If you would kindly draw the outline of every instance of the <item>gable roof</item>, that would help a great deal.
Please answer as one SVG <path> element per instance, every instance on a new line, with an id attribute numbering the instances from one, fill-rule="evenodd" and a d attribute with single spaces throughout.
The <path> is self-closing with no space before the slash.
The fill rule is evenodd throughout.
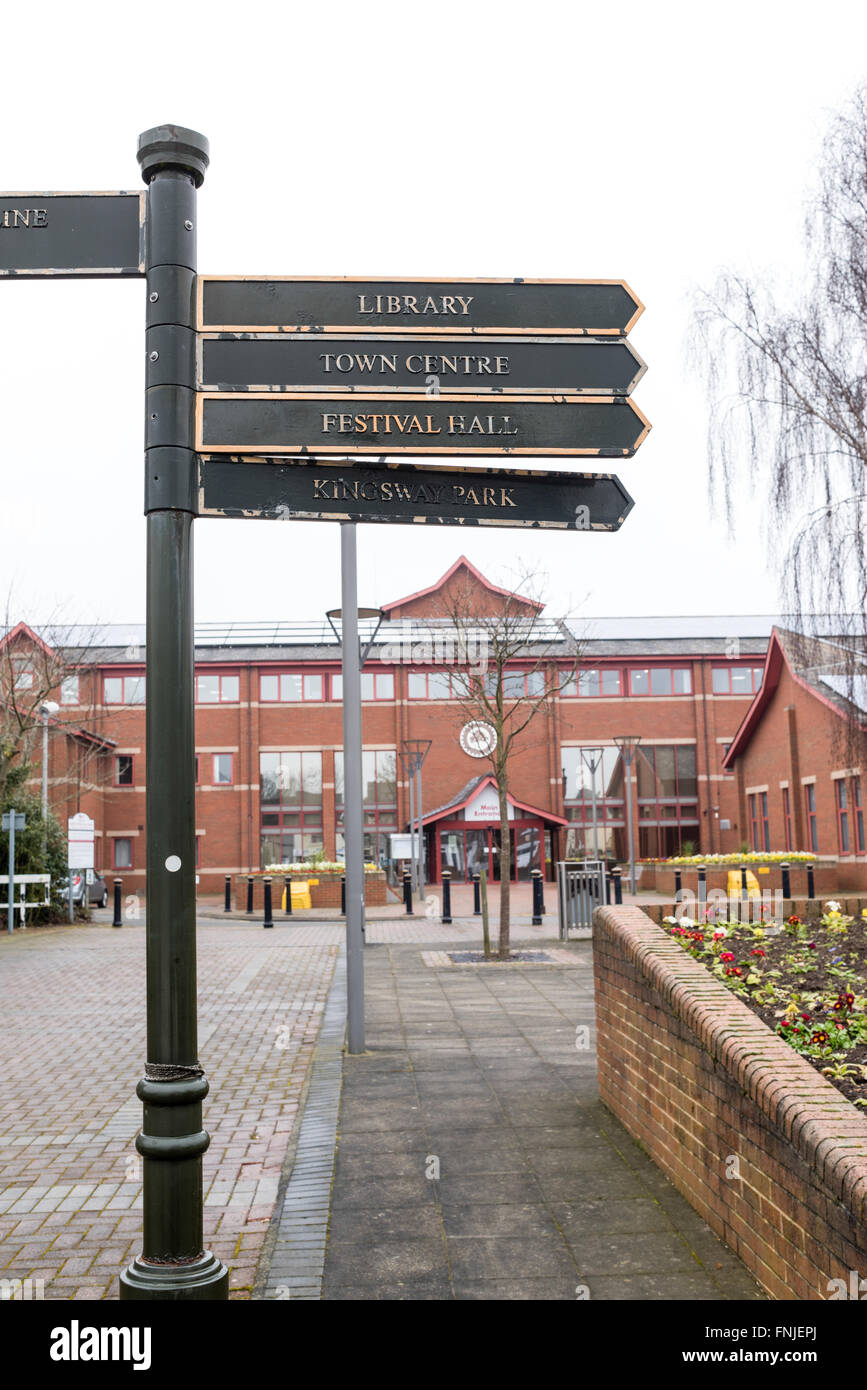
<path id="1" fill-rule="evenodd" d="M 26 623 L 22 621 L 12 627 L 0 637 L 0 647 L 13 644 L 18 638 L 25 638 L 38 647 L 47 655 L 53 655 L 53 648 L 49 645 Z"/>
<path id="2" fill-rule="evenodd" d="M 443 819 L 448 815 L 453 815 L 465 808 L 483 788 L 489 785 L 496 787 L 496 781 L 492 774 L 488 773 L 473 777 L 449 802 L 423 815 L 423 824 L 428 824 Z M 527 812 L 532 816 L 565 826 L 569 824 L 567 820 L 553 812 L 517 800 L 511 793 L 507 793 L 508 800 L 515 809 Z"/>
<path id="3" fill-rule="evenodd" d="M 512 591 L 492 584 L 465 556 L 461 555 L 436 583 L 426 588 L 401 598 L 382 605 L 382 611 L 386 614 L 408 603 L 435 593 L 442 589 L 450 578 L 463 568 L 488 592 L 500 596 L 514 599 L 539 613 L 545 607 L 543 603 L 516 594 Z"/>
<path id="4" fill-rule="evenodd" d="M 830 638 L 810 637 L 774 626 L 772 631 L 764 668 L 761 687 L 755 696 L 722 762 L 723 769 L 731 771 L 737 758 L 744 753 L 779 685 L 782 673 L 785 668 L 792 680 L 841 718 L 848 718 L 853 708 L 862 712 L 858 697 L 867 695 L 867 672 L 849 677 L 840 673 L 839 646 Z"/>

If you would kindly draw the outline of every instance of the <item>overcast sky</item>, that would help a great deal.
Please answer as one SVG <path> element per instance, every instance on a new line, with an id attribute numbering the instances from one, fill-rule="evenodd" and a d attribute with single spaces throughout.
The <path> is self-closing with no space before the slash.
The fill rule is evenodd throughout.
<path id="1" fill-rule="evenodd" d="M 707 503 L 705 406 L 684 354 L 692 292 L 726 266 L 796 282 L 802 263 L 803 212 L 827 119 L 867 74 L 867 8 L 850 0 L 811 4 L 762 0 L 709 8 L 690 3 L 439 3 L 223 4 L 96 5 L 85 0 L 4 18 L 2 187 L 12 192 L 140 188 L 136 153 L 139 132 L 166 120 L 199 129 L 210 139 L 212 164 L 199 198 L 199 270 L 210 274 L 489 276 L 625 278 L 647 307 L 630 338 L 649 367 L 634 396 L 654 428 L 635 458 L 616 467 L 637 505 L 617 535 L 384 526 L 359 527 L 359 601 L 378 604 L 433 582 L 461 552 L 501 584 L 522 564 L 545 571 L 550 608 L 593 614 L 774 612 L 779 599 L 760 533 L 760 495 L 743 497 L 735 542 Z M 38 622 L 61 612 L 71 621 L 143 621 L 146 524 L 143 515 L 144 280 L 0 283 L 0 418 L 2 422 L 0 593 L 12 592 L 12 616 Z M 196 613 L 201 620 L 313 617 L 339 601 L 339 527 L 333 523 L 202 520 L 196 524 Z"/>

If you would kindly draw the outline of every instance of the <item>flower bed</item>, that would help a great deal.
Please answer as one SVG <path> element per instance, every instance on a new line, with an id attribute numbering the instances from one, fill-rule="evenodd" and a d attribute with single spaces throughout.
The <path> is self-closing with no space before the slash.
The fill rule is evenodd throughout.
<path id="1" fill-rule="evenodd" d="M 857 1106 L 867 1108 L 867 908 L 858 919 L 843 912 L 841 903 L 831 901 L 824 912 L 805 919 L 795 914 L 781 927 L 711 921 L 704 926 L 685 917 L 664 917 L 662 926 L 690 954 L 735 993 L 791 1047 L 807 1059 Z"/>
<path id="2" fill-rule="evenodd" d="M 765 1289 L 775 1299 L 823 1300 L 835 1295 L 834 1279 L 849 1287 L 851 1271 L 867 1274 L 867 1117 L 718 978 L 637 907 L 601 907 L 594 913 L 593 946 L 600 1097 L 707 1223 L 734 1249 Z"/>

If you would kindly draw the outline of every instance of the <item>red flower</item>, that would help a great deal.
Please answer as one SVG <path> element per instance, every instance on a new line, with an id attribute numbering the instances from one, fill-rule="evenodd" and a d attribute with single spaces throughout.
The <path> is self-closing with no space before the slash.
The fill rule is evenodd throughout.
<path id="1" fill-rule="evenodd" d="M 763 949 L 759 948 L 755 948 L 751 950 L 750 954 L 754 956 L 765 957 L 766 953 Z"/>
<path id="2" fill-rule="evenodd" d="M 809 1022 L 811 1018 L 811 1015 L 807 1013 L 802 1013 L 801 1015 L 802 1021 Z"/>
<path id="3" fill-rule="evenodd" d="M 813 950 L 817 949 L 816 948 L 816 944 L 815 941 L 811 942 L 807 943 L 807 948 Z"/>
<path id="4" fill-rule="evenodd" d="M 720 960 L 724 962 L 729 962 L 735 959 L 733 952 L 728 951 L 720 953 Z"/>
<path id="5" fill-rule="evenodd" d="M 790 1020 L 781 1020 L 780 1024 L 779 1026 L 784 1028 L 792 1026 Z"/>

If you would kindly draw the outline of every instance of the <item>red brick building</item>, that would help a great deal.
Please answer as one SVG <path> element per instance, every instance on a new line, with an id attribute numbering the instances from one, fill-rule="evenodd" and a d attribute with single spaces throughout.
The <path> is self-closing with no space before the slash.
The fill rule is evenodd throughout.
<path id="1" fill-rule="evenodd" d="M 540 679 L 550 679 L 550 696 L 520 741 L 510 766 L 514 843 L 511 877 L 526 878 L 535 865 L 593 850 L 593 780 L 581 750 L 602 750 L 595 778 L 598 850 L 626 857 L 625 782 L 615 737 L 629 733 L 642 739 L 632 773 L 635 847 L 639 856 L 661 856 L 682 851 L 736 851 L 750 836 L 735 774 L 722 760 L 760 689 L 772 622 L 770 618 L 621 618 L 566 625 L 527 602 L 528 644 L 509 667 L 508 688 L 536 690 Z M 201 892 L 220 890 L 224 876 L 323 852 L 328 859 L 341 856 L 342 739 L 339 644 L 324 619 L 305 622 L 196 627 L 197 845 Z M 386 862 L 392 833 L 409 829 L 409 787 L 398 756 L 407 739 L 432 740 L 422 773 L 427 861 L 434 880 L 446 863 L 459 875 L 487 862 L 492 880 L 500 874 L 498 817 L 484 778 L 490 765 L 461 746 L 460 734 L 468 716 L 455 697 L 450 674 L 459 658 L 442 613 L 454 587 L 471 588 L 479 616 L 494 612 L 510 598 L 461 557 L 436 584 L 383 605 L 384 619 L 369 653 L 362 676 L 366 858 Z M 55 633 L 51 645 L 61 652 L 66 672 L 50 742 L 49 797 L 59 816 L 83 810 L 96 820 L 98 867 L 143 888 L 146 778 L 144 626 Z M 69 780 L 73 728 L 92 740 L 78 780 Z M 29 630 L 18 629 L 7 638 L 25 661 Z M 468 646 L 465 660 L 481 659 Z M 575 638 L 581 655 L 575 671 Z"/>
<path id="2" fill-rule="evenodd" d="M 862 766 L 867 730 L 867 672 L 849 639 L 807 637 L 775 627 L 771 636 L 763 684 L 750 707 L 724 760 L 724 770 L 734 772 L 737 789 L 737 815 L 751 849 L 787 851 L 800 849 L 839 858 L 840 890 L 867 886 Z"/>

